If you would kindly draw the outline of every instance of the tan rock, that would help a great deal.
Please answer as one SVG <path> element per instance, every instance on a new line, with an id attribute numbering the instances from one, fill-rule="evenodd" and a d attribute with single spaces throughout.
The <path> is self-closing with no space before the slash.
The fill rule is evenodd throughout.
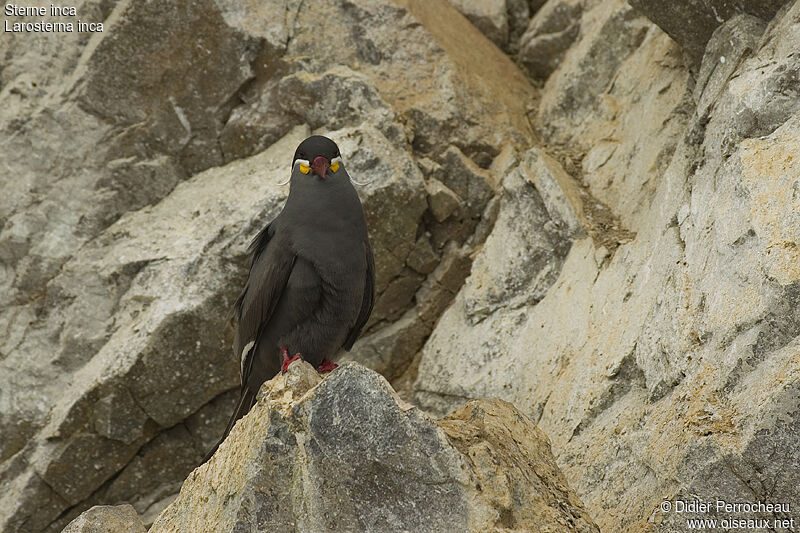
<path id="1" fill-rule="evenodd" d="M 83 513 L 64 528 L 61 533 L 145 533 L 146 529 L 133 507 L 129 505 L 120 505 L 118 506 L 95 506 Z"/>
<path id="2" fill-rule="evenodd" d="M 149 532 L 214 531 L 220 533 L 245 529 L 252 531 L 454 531 L 598 531 L 557 468 L 546 437 L 510 404 L 497 401 L 477 401 L 439 423 L 398 398 L 384 378 L 354 363 L 345 364 L 321 380 L 315 369 L 301 360 L 262 387 L 256 406 L 236 426 L 211 460 L 191 473 L 178 498 L 158 518 Z"/>
<path id="3" fill-rule="evenodd" d="M 452 443 L 467 459 L 479 484 L 479 498 L 489 500 L 497 514 L 478 526 L 479 531 L 490 531 L 503 527 L 511 531 L 563 532 L 570 531 L 600 532 L 578 498 L 569 487 L 552 454 L 547 436 L 510 403 L 495 399 L 471 401 L 437 422 Z M 506 472 L 497 471 L 497 464 L 506 467 Z"/>
<path id="4" fill-rule="evenodd" d="M 570 237 L 581 237 L 589 224 L 585 217 L 582 199 L 578 184 L 574 178 L 568 175 L 561 165 L 543 150 L 534 148 L 523 154 L 524 163 L 520 168 L 524 175 L 536 188 L 553 222 Z"/>
<path id="5" fill-rule="evenodd" d="M 407 265 L 419 273 L 426 274 L 431 273 L 438 263 L 439 259 L 432 247 L 430 242 L 429 235 L 424 234 L 419 237 L 416 243 L 415 247 L 407 259 Z"/>
<path id="6" fill-rule="evenodd" d="M 747 518 L 746 513 L 663 513 L 662 501 L 748 501 L 755 492 L 769 501 L 799 501 L 797 470 L 793 466 L 800 458 L 797 444 L 799 383 L 796 242 L 796 195 L 791 184 L 798 179 L 792 156 L 798 149 L 798 98 L 780 92 L 799 65 L 793 46 L 800 6 L 793 4 L 769 23 L 761 39 L 751 38 L 759 26 L 739 17 L 722 27 L 705 62 L 730 57 L 737 65 L 729 76 L 726 64 L 704 64 L 708 82 L 694 93 L 675 46 L 662 32 L 649 27 L 639 45 L 619 48 L 608 82 L 586 105 L 565 95 L 585 88 L 584 81 L 603 72 L 585 68 L 591 49 L 607 51 L 613 19 L 632 29 L 643 24 L 618 2 L 601 2 L 582 14 L 583 32 L 545 88 L 541 110 L 552 119 L 549 141 L 568 144 L 550 152 L 633 236 L 612 248 L 595 240 L 595 234 L 573 241 L 556 278 L 538 303 L 525 303 L 532 286 L 507 284 L 495 307 L 485 305 L 499 281 L 513 280 L 513 261 L 503 259 L 493 242 L 508 242 L 519 232 L 503 222 L 503 205 L 492 233 L 476 257 L 470 277 L 425 344 L 419 366 L 415 399 L 433 412 L 444 413 L 468 397 L 496 396 L 513 402 L 546 432 L 565 475 L 603 531 L 684 531 L 687 518 Z M 555 112 L 554 101 L 570 104 Z M 583 204 L 587 221 L 595 216 Z"/>
<path id="7" fill-rule="evenodd" d="M 461 200 L 458 195 L 438 180 L 434 178 L 430 178 L 426 184 L 428 195 L 428 204 L 431 211 L 438 222 L 442 222 L 450 216 L 461 204 Z"/>

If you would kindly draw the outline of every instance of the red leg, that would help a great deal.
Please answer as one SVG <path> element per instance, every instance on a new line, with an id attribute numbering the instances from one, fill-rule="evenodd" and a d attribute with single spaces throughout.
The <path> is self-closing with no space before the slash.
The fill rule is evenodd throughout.
<path id="1" fill-rule="evenodd" d="M 329 372 L 337 368 L 338 366 L 337 364 L 326 359 L 324 359 L 318 368 L 319 373 L 320 372 Z"/>
<path id="2" fill-rule="evenodd" d="M 289 353 L 287 347 L 281 344 L 280 349 L 283 357 L 283 361 L 281 369 L 284 374 L 291 363 L 299 359 L 302 359 L 300 353 L 296 353 L 293 357 L 289 358 Z"/>

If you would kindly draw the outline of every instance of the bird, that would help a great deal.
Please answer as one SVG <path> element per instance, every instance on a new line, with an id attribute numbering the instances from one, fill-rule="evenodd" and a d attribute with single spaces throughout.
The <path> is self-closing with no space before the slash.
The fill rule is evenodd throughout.
<path id="1" fill-rule="evenodd" d="M 292 162 L 289 194 L 281 212 L 255 236 L 248 250 L 251 258 L 248 280 L 233 306 L 237 325 L 233 346 L 234 353 L 240 360 L 240 391 L 239 400 L 222 437 L 202 462 L 207 461 L 227 436 L 238 419 L 246 415 L 255 403 L 260 386 L 301 357 L 322 372 L 332 371 L 337 366 L 333 361 L 341 350 L 350 350 L 370 317 L 375 299 L 375 266 L 362 204 L 348 174 L 336 143 L 325 136 L 313 135 L 302 141 L 296 149 Z"/>

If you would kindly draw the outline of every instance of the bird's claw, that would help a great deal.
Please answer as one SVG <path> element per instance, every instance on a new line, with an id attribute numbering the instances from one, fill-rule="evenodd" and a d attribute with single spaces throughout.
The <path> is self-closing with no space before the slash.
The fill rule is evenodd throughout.
<path id="1" fill-rule="evenodd" d="M 337 368 L 338 366 L 337 364 L 326 359 L 323 359 L 322 363 L 319 365 L 318 370 L 320 372 L 329 372 Z"/>
<path id="2" fill-rule="evenodd" d="M 302 358 L 300 353 L 297 353 L 292 357 L 290 359 L 288 349 L 284 346 L 279 346 L 283 357 L 282 367 L 281 368 L 282 373 L 286 372 L 290 364 L 295 361 Z"/>

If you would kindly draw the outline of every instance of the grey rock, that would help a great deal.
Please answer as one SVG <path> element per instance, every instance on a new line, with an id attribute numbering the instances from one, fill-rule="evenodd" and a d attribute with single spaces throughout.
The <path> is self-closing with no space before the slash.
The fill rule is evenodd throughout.
<path id="1" fill-rule="evenodd" d="M 426 186 L 428 194 L 428 205 L 432 213 L 438 222 L 442 222 L 450 216 L 461 204 L 461 200 L 458 195 L 438 180 L 432 178 L 427 181 Z"/>
<path id="2" fill-rule="evenodd" d="M 102 487 L 99 494 L 93 495 L 97 500 L 114 502 L 125 501 L 130 503 L 143 517 L 153 505 L 165 498 L 177 493 L 183 481 L 205 454 L 207 450 L 201 447 L 192 437 L 185 425 L 179 424 L 159 434 L 140 449 L 139 453 L 107 484 Z"/>
<path id="3" fill-rule="evenodd" d="M 524 33 L 521 37 L 517 61 L 533 79 L 544 81 L 557 69 L 567 51 L 577 38 L 580 30 L 580 20 L 583 10 L 583 2 L 575 0 L 545 2 L 543 6 L 531 19 Z"/>
<path id="4" fill-rule="evenodd" d="M 109 394 L 101 399 L 96 403 L 93 415 L 94 429 L 99 435 L 129 444 L 141 437 L 144 432 L 144 425 L 147 420 L 147 415 L 135 402 L 127 389 L 120 389 Z"/>
<path id="5" fill-rule="evenodd" d="M 149 529 L 161 513 L 173 502 L 177 499 L 179 492 L 173 493 L 152 504 L 142 515 L 142 520 L 146 527 Z"/>
<path id="6" fill-rule="evenodd" d="M 363 128 L 344 130 L 337 141 L 341 149 L 350 154 L 347 167 L 354 167 L 353 175 L 368 182 L 366 186 L 358 188 L 361 193 L 373 199 L 372 204 L 365 202 L 364 208 L 372 240 L 381 244 L 372 245 L 375 250 L 380 250 L 381 260 L 376 252 L 376 284 L 379 292 L 394 278 L 403 267 L 404 261 L 415 245 L 417 229 L 421 215 L 427 207 L 424 181 L 408 153 L 401 150 L 376 130 L 368 126 Z"/>
<path id="7" fill-rule="evenodd" d="M 350 353 L 344 354 L 342 360 L 352 360 L 357 361 L 391 379 L 396 380 L 413 365 L 414 359 L 433 329 L 435 322 L 450 304 L 469 273 L 472 262 L 467 246 L 460 247 L 454 242 L 450 242 L 443 251 L 441 260 L 413 296 L 415 305 L 392 323 L 372 334 L 359 339 Z"/>
<path id="8" fill-rule="evenodd" d="M 249 90 L 244 103 L 234 109 L 220 136 L 220 145 L 226 160 L 249 156 L 271 145 L 296 125 L 307 124 L 313 129 L 325 128 L 331 130 L 360 125 L 368 116 L 371 123 L 388 135 L 392 132 L 393 112 L 369 78 L 342 65 L 337 65 L 319 74 L 304 71 L 288 73 L 281 77 L 281 73 L 296 69 L 280 57 L 279 65 L 269 66 L 271 77 L 260 80 Z"/>
<path id="9" fill-rule="evenodd" d="M 559 231 L 554 224 L 541 197 L 530 182 L 525 179 L 521 170 L 506 177 L 503 187 L 503 197 L 494 227 L 473 264 L 469 279 L 463 290 L 465 317 L 470 324 L 476 324 L 500 307 L 511 309 L 523 306 L 525 302 L 530 305 L 541 299 L 558 276 L 564 258 L 570 247 L 569 236 Z M 522 296 L 523 300 L 519 300 L 516 295 Z"/>
<path id="10" fill-rule="evenodd" d="M 533 15 L 547 3 L 547 0 L 528 0 L 530 14 Z"/>
<path id="11" fill-rule="evenodd" d="M 347 363 L 322 380 L 309 364 L 300 361 L 262 387 L 257 405 L 236 426 L 212 459 L 191 474 L 177 499 L 157 519 L 150 531 L 272 531 L 276 528 L 286 531 L 483 531 L 512 526 L 525 530 L 598 531 L 556 466 L 546 436 L 509 404 L 496 401 L 476 402 L 438 423 L 398 398 L 383 377 L 354 363 Z"/>
<path id="12" fill-rule="evenodd" d="M 581 237 L 585 233 L 585 229 L 588 224 L 585 218 L 581 196 L 577 183 L 563 168 L 558 162 L 542 150 L 532 148 L 523 155 L 523 164 L 520 168 L 527 178 L 535 187 L 544 204 L 548 214 L 555 226 L 569 238 Z"/>
<path id="13" fill-rule="evenodd" d="M 755 2 L 720 0 L 691 0 L 673 3 L 645 0 L 629 0 L 630 4 L 660 27 L 679 44 L 693 67 L 699 66 L 707 44 L 716 28 L 725 21 L 738 14 L 749 14 L 767 22 L 771 20 L 782 6 L 787 3 L 786 0 L 767 0 Z"/>
<path id="14" fill-rule="evenodd" d="M 349 354 L 345 354 L 343 360 L 356 360 L 401 385 L 403 395 L 411 393 L 411 384 L 416 378 L 416 361 L 420 350 L 433 329 L 436 321 L 452 302 L 470 272 L 473 249 L 482 245 L 494 226 L 500 206 L 500 197 L 494 196 L 487 204 L 478 221 L 467 217 L 467 221 L 476 229 L 462 246 L 453 237 L 452 227 L 434 228 L 440 238 L 446 242 L 435 247 L 430 244 L 436 237 L 425 232 L 418 240 L 416 248 L 409 256 L 407 264 L 418 272 L 425 271 L 429 273 L 414 295 L 414 305 L 391 324 L 359 340 Z M 491 164 L 487 174 L 481 170 L 471 178 L 493 181 L 515 169 L 518 163 L 514 150 L 507 145 Z M 422 157 L 418 164 L 429 176 L 442 171 L 442 166 Z M 417 266 L 421 253 L 428 258 L 424 268 Z M 459 157 L 455 161 L 459 162 L 463 159 Z"/>
<path id="15" fill-rule="evenodd" d="M 445 311 L 424 347 L 417 380 L 414 385 L 416 399 L 424 408 L 443 415 L 468 395 L 508 397 L 509 391 L 494 388 L 492 384 L 497 378 L 479 380 L 468 388 L 461 385 L 463 377 L 499 373 L 510 376 L 516 371 L 492 363 L 507 350 L 515 330 L 525 315 L 525 307 L 540 301 L 558 277 L 571 242 L 553 223 L 539 194 L 521 169 L 517 168 L 505 178 L 499 212 L 492 231 L 476 257 L 465 285 L 458 293 L 452 305 Z"/>
<path id="16" fill-rule="evenodd" d="M 341 357 L 340 361 L 356 361 L 371 369 L 376 371 L 390 380 L 395 380 L 402 376 L 408 369 L 414 358 L 432 329 L 432 325 L 426 323 L 422 320 L 416 307 L 405 312 L 400 317 L 384 327 L 380 328 L 376 332 L 357 341 L 352 350 Z"/>
<path id="17" fill-rule="evenodd" d="M 467 245 L 472 246 L 481 246 L 487 239 L 497 219 L 501 202 L 500 197 L 495 196 L 488 202 L 479 222 L 476 226 L 474 232 L 467 241 Z"/>
<path id="18" fill-rule="evenodd" d="M 711 106 L 719 97 L 726 87 L 728 81 L 744 59 L 753 54 L 758 46 L 758 42 L 766 27 L 766 23 L 753 16 L 744 14 L 734 16 L 719 26 L 714 32 L 707 45 L 693 94 L 697 106 L 696 115 L 702 117 L 708 113 Z"/>
<path id="19" fill-rule="evenodd" d="M 433 431 L 426 416 L 396 401 L 380 379 L 365 388 L 393 427 L 446 438 L 464 477 L 494 491 L 479 529 L 547 530 L 514 510 L 514 501 L 530 509 L 537 494 L 562 503 L 570 497 L 512 467 L 508 477 L 492 476 L 491 458 L 522 466 L 531 455 L 509 444 L 537 434 L 520 412 L 547 432 L 563 475 L 603 531 L 680 530 L 681 524 L 657 511 L 664 497 L 799 502 L 797 465 L 798 225 L 796 155 L 800 149 L 796 2 L 727 2 L 731 14 L 710 21 L 707 11 L 723 4 L 688 0 L 655 6 L 689 39 L 680 44 L 621 0 L 527 2 L 534 17 L 519 44 L 514 37 L 526 15 L 521 1 L 506 2 L 507 48 L 542 88 L 536 92 L 509 59 L 446 1 L 380 0 L 239 3 L 220 1 L 164 6 L 86 0 L 77 4 L 82 17 L 105 21 L 104 34 L 8 34 L 0 43 L 0 143 L 4 147 L 0 231 L 0 530 L 18 532 L 58 531 L 92 505 L 130 502 L 147 524 L 173 501 L 185 476 L 198 486 L 208 473 L 188 474 L 225 423 L 237 378 L 226 313 L 244 278 L 246 241 L 275 213 L 286 192 L 278 187 L 297 137 L 315 128 L 339 141 L 363 198 L 379 263 L 379 307 L 351 356 L 390 377 L 400 395 L 435 413 L 446 413 L 471 398 L 493 396 L 514 402 L 520 411 L 497 416 L 522 433 L 498 442 L 489 416 L 471 410 Z M 292 374 L 291 396 L 236 445 L 214 476 L 240 480 L 261 467 L 248 495 L 235 513 L 251 517 L 255 508 L 293 509 L 275 529 L 289 529 L 301 514 L 346 522 L 361 511 L 331 490 L 296 507 L 267 483 L 322 482 L 333 462 L 305 470 L 296 466 L 319 451 L 296 437 L 287 405 L 309 405 L 336 373 L 315 386 L 316 375 Z M 434 458 L 402 455 L 420 442 L 406 439 L 410 447 L 395 446 L 390 482 L 356 479 L 379 494 L 409 495 L 396 485 Z M 440 222 L 428 207 L 426 183 L 435 179 L 458 195 L 462 203 Z M 339 451 L 371 458 L 367 432 Z M 578 525 L 582 513 L 565 503 L 554 516 Z M 703 60 L 687 68 L 680 49 L 697 45 Z M 373 413 L 358 409 L 352 427 L 362 431 Z M 329 388 L 325 406 L 353 407 Z M 374 522 L 400 515 L 375 505 Z M 317 424 L 345 429 L 317 410 Z M 135 50 L 157 51 L 163 61 L 151 62 Z M 337 32 L 310 31 L 314 19 Z M 338 504 L 326 518 L 314 510 Z M 272 463 L 243 460 L 271 454 Z M 529 120 L 546 145 L 538 146 Z"/>
<path id="20" fill-rule="evenodd" d="M 497 46 L 508 53 L 516 53 L 518 40 L 527 26 L 531 11 L 531 6 L 527 0 L 493 0 L 487 1 L 465 0 L 448 0 L 451 4 L 471 22 L 477 29 Z"/>
<path id="21" fill-rule="evenodd" d="M 513 55 L 518 51 L 520 38 L 527 28 L 531 15 L 531 6 L 528 0 L 507 0 L 507 12 L 509 31 L 508 43 L 503 49 Z M 539 6 L 534 6 L 537 10 Z"/>
<path id="22" fill-rule="evenodd" d="M 218 396 L 183 421 L 184 425 L 191 435 L 191 442 L 194 448 L 205 453 L 217 442 L 228 422 L 230 415 L 233 411 L 238 398 L 238 390 L 234 389 Z"/>
<path id="23" fill-rule="evenodd" d="M 191 179 L 154 208 L 130 215 L 113 226 L 83 255 L 71 261 L 60 276 L 52 281 L 53 292 L 71 293 L 75 288 L 98 287 L 96 299 L 110 278 L 125 290 L 116 305 L 116 321 L 127 320 L 111 337 L 91 363 L 80 370 L 48 425 L 41 430 L 42 440 L 31 443 L 25 453 L 40 475 L 72 506 L 84 501 L 111 476 L 122 469 L 157 429 L 172 426 L 236 383 L 237 365 L 228 352 L 226 314 L 234 296 L 229 286 L 238 286 L 242 271 L 226 262 L 227 246 L 244 251 L 248 237 L 241 232 L 254 233 L 258 228 L 244 225 L 244 221 L 263 219 L 278 206 L 283 194 L 274 184 L 283 178 L 280 156 L 291 151 L 307 130 L 298 127 L 287 139 L 246 162 L 239 162 Z M 377 179 L 364 195 L 379 199 L 382 194 L 411 206 L 408 192 L 420 199 L 419 214 L 424 208 L 423 185 L 415 188 L 402 179 L 404 172 L 387 171 L 393 179 L 382 182 L 373 163 L 368 163 Z M 416 228 L 412 223 L 405 237 L 403 226 L 382 218 L 374 225 L 379 241 L 399 249 L 406 238 L 408 251 L 414 247 Z M 360 131 L 344 131 L 338 139 L 346 151 L 353 140 L 363 143 L 349 165 L 357 176 L 364 170 L 362 157 L 376 153 L 372 135 L 362 140 Z M 16 502 L 5 507 L 14 516 L 25 516 L 33 501 L 15 497 L 29 481 L 9 479 L 12 488 L 6 494 Z M 227 194 L 242 187 L 261 191 L 244 204 Z M 139 475 L 131 478 L 126 494 L 153 489 Z M 173 281 L 198 271 L 213 277 L 195 276 L 192 287 L 177 288 Z M 177 441 L 193 450 L 188 463 L 203 456 L 186 433 Z M 92 300 L 77 297 L 72 305 L 79 310 L 91 305 Z M 220 262 L 212 266 L 193 254 L 207 254 Z M 218 227 L 196 224 L 203 217 L 215 218 Z M 71 473 L 79 464 L 85 464 L 88 472 L 80 477 Z M 383 161 L 403 161 L 399 154 L 384 156 Z M 171 243 L 182 234 L 182 248 L 176 250 Z M 60 513 L 65 503 L 56 503 L 49 513 Z M 143 471 L 160 471 L 155 463 Z M 403 182 L 404 193 L 391 184 Z M 142 425 L 143 414 L 153 422 Z M 107 376 L 99 385 L 94 376 Z M 263 168 L 274 169 L 264 178 Z M 392 236 L 388 244 L 380 235 Z M 408 158 L 407 168 L 415 168 Z M 242 209 L 251 211 L 243 218 Z M 97 264 L 104 265 L 98 274 Z"/>
<path id="24" fill-rule="evenodd" d="M 376 301 L 373 311 L 376 317 L 372 319 L 373 323 L 380 321 L 391 321 L 396 319 L 407 309 L 411 306 L 416 292 L 423 282 L 425 277 L 410 268 L 405 268 L 398 273 L 397 277 L 390 281 Z"/>
<path id="25" fill-rule="evenodd" d="M 429 192 L 439 193 L 431 205 L 437 208 L 427 225 L 431 234 L 431 242 L 435 250 L 440 251 L 451 241 L 463 244 L 472 238 L 480 222 L 482 215 L 488 203 L 495 193 L 497 186 L 507 168 L 492 167 L 492 161 L 486 162 L 487 169 L 480 167 L 456 146 L 451 146 L 442 154 L 440 162 L 424 170 L 430 172 L 429 182 L 434 185 Z M 437 190 L 436 184 L 435 179 L 455 194 L 451 195 L 443 190 Z M 439 221 L 436 217 L 437 212 L 440 217 L 449 211 L 450 215 Z M 457 199 L 459 204 L 457 208 L 450 212 L 450 207 L 454 207 Z"/>
<path id="26" fill-rule="evenodd" d="M 635 17 L 625 2 L 589 3 L 581 20 L 582 29 L 578 40 L 565 56 L 564 64 L 552 74 L 545 85 L 537 117 L 542 132 L 554 150 L 549 151 L 581 187 L 584 211 L 593 240 L 610 251 L 630 239 L 636 229 L 646 226 L 652 215 L 650 210 L 658 185 L 666 171 L 678 144 L 686 136 L 686 125 L 695 110 L 691 95 L 692 79 L 684 67 L 677 44 L 641 17 Z M 597 50 L 612 42 L 615 48 L 621 44 L 618 39 L 626 39 L 645 29 L 644 38 L 636 48 L 617 48 L 619 61 L 601 65 L 593 59 Z M 599 90 L 578 108 L 567 94 L 572 93 L 590 93 Z M 609 76 L 603 89 L 596 87 L 600 74 Z M 613 29 L 618 21 L 629 19 L 622 28 Z M 648 176 L 645 181 L 633 176 Z M 650 139 L 647 143 L 639 142 L 644 138 Z"/>
<path id="27" fill-rule="evenodd" d="M 507 0 L 447 0 L 473 24 L 489 39 L 502 49 L 508 44 L 509 36 L 509 25 Z"/>
<path id="28" fill-rule="evenodd" d="M 419 237 L 414 248 L 407 258 L 407 263 L 409 267 L 422 274 L 430 274 L 439 262 L 439 259 L 432 247 L 430 242 L 429 235 L 424 234 Z"/>
<path id="29" fill-rule="evenodd" d="M 86 276 L 66 293 L 48 285 L 75 253 L 127 211 L 155 203 L 190 172 L 214 164 L 216 141 L 210 142 L 226 103 L 248 77 L 253 40 L 225 25 L 218 10 L 208 2 L 195 11 L 178 4 L 135 9 L 123 3 L 112 13 L 112 2 L 82 2 L 81 15 L 105 22 L 105 32 L 89 43 L 89 33 L 40 35 L 36 46 L 15 34 L 9 42 L 3 97 L 2 135 L 10 154 L 4 160 L 8 188 L 0 209 L 0 254 L 3 264 L 2 286 L 3 314 L 16 325 L 14 335 L 0 356 L 12 371 L 3 373 L 3 389 L 14 401 L 0 416 L 3 435 L 14 435 L 0 444 L 0 457 L 6 458 L 46 422 L 47 413 L 73 373 L 107 341 L 115 301 L 130 275 L 104 283 Z M 149 54 L 130 54 L 131 49 L 168 51 L 180 67 L 169 67 L 166 58 L 153 62 Z M 195 55 L 193 49 L 212 47 L 216 37 L 221 37 L 218 55 Z M 73 313 L 62 314 L 59 304 L 66 298 L 77 300 Z M 191 146 L 179 144 L 187 135 L 181 116 L 193 130 Z M 38 388 L 21 376 L 32 373 L 37 376 Z M 195 32 L 192 28 L 204 24 L 209 32 Z M 31 87 L 31 91 L 16 92 L 13 88 Z M 180 160 L 185 154 L 192 163 Z M 225 64 L 213 64 L 222 57 Z"/>
<path id="30" fill-rule="evenodd" d="M 36 451 L 47 458 L 34 463 L 37 474 L 67 502 L 71 505 L 77 504 L 96 487 L 108 479 L 134 457 L 142 441 L 126 444 L 94 434 L 78 434 L 63 442 L 45 444 Z M 87 465 L 83 476 L 74 476 L 74 469 L 77 464 Z"/>
<path id="31" fill-rule="evenodd" d="M 449 242 L 443 253 L 442 261 L 427 279 L 418 292 L 416 298 L 419 315 L 423 322 L 431 326 L 448 306 L 463 284 L 470 271 L 472 260 L 467 246 L 459 246 L 453 242 Z"/>
<path id="32" fill-rule="evenodd" d="M 448 187 L 466 202 L 467 209 L 474 215 L 480 213 L 494 192 L 495 182 L 494 176 L 477 165 L 455 146 L 450 146 L 443 155 L 440 169 L 434 175 L 438 177 L 440 181 Z"/>
<path id="33" fill-rule="evenodd" d="M 223 162 L 217 138 L 238 91 L 253 75 L 250 65 L 262 48 L 259 40 L 227 22 L 223 11 L 216 2 L 206 0 L 198 4 L 183 3 L 151 4 L 141 7 L 121 6 L 108 22 L 101 39 L 85 62 L 80 65 L 81 78 L 77 84 L 77 102 L 84 109 L 123 130 L 112 145 L 113 151 L 127 157 L 136 156 L 145 160 L 151 152 L 173 154 L 187 173 L 193 173 Z M 197 54 L 192 50 L 214 50 L 213 54 Z M 152 60 L 154 54 L 160 54 L 158 62 Z"/>
<path id="34" fill-rule="evenodd" d="M 61 533 L 144 533 L 146 530 L 142 521 L 131 505 L 119 505 L 117 506 L 95 506 L 83 513 L 64 528 Z"/>
<path id="35" fill-rule="evenodd" d="M 607 2 L 600 2 L 584 12 L 581 18 L 581 39 L 573 46 L 560 62 L 558 74 L 549 76 L 539 110 L 539 122 L 543 133 L 550 142 L 562 142 L 564 137 L 557 134 L 561 128 L 571 132 L 582 123 L 596 105 L 599 96 L 611 85 L 617 71 L 630 55 L 634 53 L 643 41 L 649 29 L 647 21 L 622 0 L 614 0 Z M 570 10 L 564 15 L 564 24 L 571 24 L 574 11 Z M 550 71 L 548 66 L 543 73 Z M 569 25 L 565 31 L 569 34 Z"/>

